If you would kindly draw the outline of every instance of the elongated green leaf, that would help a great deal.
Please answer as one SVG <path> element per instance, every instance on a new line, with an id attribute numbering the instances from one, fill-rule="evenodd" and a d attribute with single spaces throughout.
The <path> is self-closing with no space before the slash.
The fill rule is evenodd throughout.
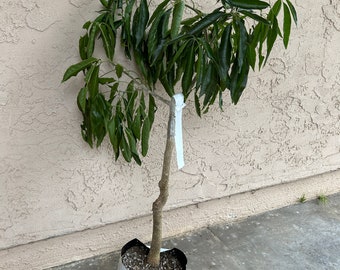
<path id="1" fill-rule="evenodd" d="M 132 124 L 132 130 L 135 137 L 139 140 L 140 140 L 141 136 L 141 130 L 142 126 L 141 117 L 141 112 L 142 108 L 140 106 L 137 110 L 137 112 Z"/>
<path id="2" fill-rule="evenodd" d="M 221 91 L 219 91 L 219 107 L 222 112 L 223 110 L 223 92 Z"/>
<path id="3" fill-rule="evenodd" d="M 285 3 L 284 6 L 284 11 L 283 28 L 283 40 L 285 48 L 289 47 L 288 46 L 291 29 L 291 15 L 288 7 Z"/>
<path id="4" fill-rule="evenodd" d="M 193 24 L 203 17 L 203 15 L 194 15 L 196 16 L 185 19 L 181 21 L 181 24 L 188 27 L 192 26 Z"/>
<path id="5" fill-rule="evenodd" d="M 279 29 L 278 22 L 275 16 L 274 19 L 273 24 L 268 33 L 267 42 L 267 50 L 266 59 L 264 64 L 266 63 L 270 54 L 277 37 L 278 33 L 279 33 Z"/>
<path id="6" fill-rule="evenodd" d="M 148 5 L 146 0 L 141 0 L 140 5 L 137 9 L 136 11 L 133 19 L 132 32 L 134 39 L 135 43 L 134 46 L 135 48 L 139 47 L 140 44 L 143 38 L 147 24 L 149 18 L 149 14 Z"/>
<path id="7" fill-rule="evenodd" d="M 212 78 L 212 71 L 213 67 L 212 63 L 209 63 L 207 66 L 205 72 L 204 70 L 203 79 L 204 77 L 201 87 L 199 97 L 201 97 L 207 93 L 209 91 L 208 87 L 210 86 Z"/>
<path id="8" fill-rule="evenodd" d="M 116 81 L 115 80 L 115 79 L 111 77 L 100 77 L 99 79 L 99 83 L 102 84 L 108 84 Z"/>
<path id="9" fill-rule="evenodd" d="M 147 44 L 149 46 L 147 46 L 149 58 L 149 62 L 152 62 L 152 56 L 155 49 L 161 41 L 162 37 L 161 36 L 161 32 L 160 28 L 162 28 L 159 26 L 161 19 L 165 13 L 164 10 L 160 10 L 157 14 L 157 15 L 154 19 L 152 24 L 151 25 L 148 35 Z"/>
<path id="10" fill-rule="evenodd" d="M 178 58 L 183 56 L 183 52 L 185 48 L 186 48 L 188 43 L 191 40 L 186 40 L 185 42 L 181 44 L 181 45 L 178 49 L 175 54 L 170 60 L 171 61 L 167 64 L 167 68 L 165 72 L 166 73 L 168 73 L 171 68 L 173 68 L 173 65 L 178 61 L 176 60 L 180 59 Z"/>
<path id="11" fill-rule="evenodd" d="M 98 25 L 98 26 L 101 32 L 103 44 L 104 46 L 105 52 L 107 56 L 110 60 L 113 60 L 113 52 L 112 43 L 110 39 L 107 28 L 105 24 L 102 23 Z"/>
<path id="12" fill-rule="evenodd" d="M 269 14 L 268 17 L 271 20 L 279 14 L 282 4 L 282 0 L 277 0 L 271 9 Z"/>
<path id="13" fill-rule="evenodd" d="M 232 28 L 231 24 L 228 24 L 225 28 L 222 34 L 219 50 L 219 59 L 220 63 L 219 68 L 220 77 L 223 85 L 223 88 L 226 87 L 227 80 L 229 68 L 230 68 L 230 63 L 232 50 L 231 39 L 231 32 Z"/>
<path id="14" fill-rule="evenodd" d="M 239 27 L 235 28 L 235 32 L 237 29 L 239 32 L 239 37 L 238 54 L 238 58 L 239 72 L 241 72 L 241 69 L 243 65 L 244 60 L 246 57 L 248 46 L 248 33 L 246 29 L 244 24 L 244 20 L 238 20 L 235 24 Z"/>
<path id="15" fill-rule="evenodd" d="M 82 60 L 85 60 L 87 57 L 87 51 L 88 37 L 87 32 L 84 36 L 80 37 L 79 42 L 79 53 Z"/>
<path id="16" fill-rule="evenodd" d="M 89 93 L 90 98 L 94 98 L 96 97 L 98 93 L 99 79 L 98 77 L 99 73 L 99 66 L 96 65 L 93 70 L 89 79 L 88 85 Z"/>
<path id="17" fill-rule="evenodd" d="M 180 26 L 182 20 L 185 3 L 183 0 L 177 0 L 174 7 L 172 19 L 171 28 L 171 33 L 170 35 L 172 39 L 176 37 L 177 36 L 179 32 Z"/>
<path id="18" fill-rule="evenodd" d="M 204 93 L 205 95 L 203 102 L 203 108 L 204 106 L 207 110 L 209 106 L 208 104 L 212 104 L 214 101 L 216 97 L 218 90 L 217 80 L 218 76 L 217 71 L 215 68 L 215 67 L 211 61 L 209 64 L 208 70 L 209 69 L 211 70 L 206 74 L 210 74 L 207 86 Z"/>
<path id="19" fill-rule="evenodd" d="M 85 113 L 86 101 L 87 89 L 88 91 L 87 87 L 85 87 L 81 89 L 78 94 L 77 98 L 77 102 L 78 108 L 79 108 L 81 112 Z"/>
<path id="20" fill-rule="evenodd" d="M 205 38 L 197 38 L 198 41 L 203 48 L 204 49 L 204 53 L 209 59 L 213 61 L 213 63 L 217 65 L 218 64 L 218 60 L 216 59 L 216 55 L 215 55 L 213 50 L 211 46 Z"/>
<path id="21" fill-rule="evenodd" d="M 206 28 L 217 21 L 220 18 L 225 15 L 225 13 L 220 11 L 216 11 L 214 12 L 209 14 L 205 16 L 192 27 L 190 29 L 188 32 L 188 35 L 195 35 L 200 33 Z"/>
<path id="22" fill-rule="evenodd" d="M 148 117 L 150 120 L 151 125 L 152 125 L 154 121 L 154 117 L 156 109 L 156 105 L 154 97 L 150 94 L 149 95 L 149 102 Z"/>
<path id="23" fill-rule="evenodd" d="M 124 137 L 124 133 L 123 135 L 120 143 L 120 146 L 121 152 L 124 158 L 127 162 L 131 162 L 131 160 L 132 156 L 130 147 L 127 141 L 125 135 Z"/>
<path id="24" fill-rule="evenodd" d="M 118 89 L 119 83 L 114 83 L 111 88 L 110 93 L 109 103 L 110 102 L 112 102 L 116 96 L 116 93 Z"/>
<path id="25" fill-rule="evenodd" d="M 94 49 L 95 45 L 95 40 L 98 33 L 98 23 L 96 22 L 95 21 L 92 25 L 90 30 L 88 43 L 87 48 L 87 56 L 88 58 L 92 56 L 93 54 Z"/>
<path id="26" fill-rule="evenodd" d="M 141 161 L 140 161 L 138 153 L 136 144 L 136 140 L 134 136 L 133 135 L 132 131 L 129 129 L 125 129 L 125 132 L 127 136 L 131 152 L 132 156 L 138 165 L 141 165 Z"/>
<path id="27" fill-rule="evenodd" d="M 199 98 L 197 94 L 196 93 L 194 97 L 195 101 L 195 109 L 198 116 L 201 117 L 201 106 L 199 100 Z"/>
<path id="28" fill-rule="evenodd" d="M 117 125 L 115 121 L 115 118 L 112 118 L 108 123 L 107 128 L 111 144 L 116 155 L 118 155 L 119 151 L 119 146 L 118 139 L 116 135 L 117 129 Z"/>
<path id="29" fill-rule="evenodd" d="M 82 28 L 88 30 L 92 22 L 91 21 L 87 21 L 86 24 L 85 22 Z"/>
<path id="30" fill-rule="evenodd" d="M 270 25 L 270 22 L 264 18 L 250 11 L 244 10 L 240 10 L 239 12 L 257 21 L 261 22 L 265 24 Z"/>
<path id="31" fill-rule="evenodd" d="M 248 52 L 248 61 L 253 70 L 255 70 L 256 58 L 256 47 L 250 46 L 249 45 Z"/>
<path id="32" fill-rule="evenodd" d="M 231 85 L 230 89 L 232 102 L 235 104 L 237 104 L 246 86 L 249 72 L 249 65 L 245 60 L 241 69 L 241 72 L 239 72 L 238 62 L 237 60 L 232 68 L 231 75 Z"/>
<path id="33" fill-rule="evenodd" d="M 230 6 L 235 7 L 246 9 L 260 9 L 258 10 L 264 9 L 270 6 L 269 3 L 263 1 L 255 0 L 227 0 Z"/>
<path id="34" fill-rule="evenodd" d="M 131 19 L 133 7 L 136 1 L 137 0 L 128 0 L 124 11 L 123 22 L 121 36 L 121 40 L 124 47 L 125 54 L 130 60 L 131 58 L 130 50 L 132 46 L 131 35 Z"/>
<path id="35" fill-rule="evenodd" d="M 115 67 L 116 74 L 118 78 L 121 78 L 123 73 L 123 66 L 119 65 L 121 64 L 116 64 Z"/>
<path id="36" fill-rule="evenodd" d="M 198 53 L 196 67 L 196 75 L 197 73 L 196 80 L 196 90 L 197 90 L 201 87 L 203 79 L 203 74 L 205 67 L 205 63 L 206 61 L 205 56 L 203 51 L 202 46 L 198 46 Z M 196 109 L 197 111 L 197 108 Z"/>
<path id="37" fill-rule="evenodd" d="M 108 2 L 105 0 L 100 0 L 101 4 L 105 7 L 107 8 L 108 6 Z"/>
<path id="38" fill-rule="evenodd" d="M 154 21 L 156 17 L 158 17 L 160 13 L 163 13 L 165 8 L 171 0 L 167 0 L 163 1 L 158 5 L 157 6 L 149 20 L 148 25 L 149 26 Z"/>
<path id="39" fill-rule="evenodd" d="M 288 5 L 294 21 L 297 26 L 297 13 L 294 6 L 292 4 L 289 0 L 286 0 L 286 1 Z"/>
<path id="40" fill-rule="evenodd" d="M 75 76 L 81 71 L 85 69 L 93 63 L 98 61 L 99 60 L 93 57 L 92 57 L 87 59 L 86 59 L 76 64 L 72 65 L 65 71 L 62 81 L 63 82 L 69 79 L 70 77 Z"/>
<path id="41" fill-rule="evenodd" d="M 149 118 L 145 118 L 144 121 L 142 131 L 142 141 L 141 139 L 142 145 L 142 155 L 145 156 L 146 156 L 148 151 L 149 145 L 149 139 L 150 135 L 151 125 Z"/>
<path id="42" fill-rule="evenodd" d="M 182 80 L 182 86 L 183 94 L 185 98 L 186 99 L 190 91 L 189 91 L 191 87 L 193 74 L 194 70 L 195 58 L 195 51 L 196 47 L 194 43 L 195 42 L 191 42 L 188 47 L 188 51 L 186 54 L 186 59 L 187 59 L 185 68 Z"/>
<path id="43" fill-rule="evenodd" d="M 166 42 L 165 37 L 167 30 L 168 30 L 169 20 L 171 14 L 171 10 L 170 9 L 165 12 L 164 12 L 160 18 L 159 24 L 157 25 L 157 29 L 155 37 L 155 44 L 154 42 L 155 47 L 152 47 L 152 51 L 150 51 L 150 58 L 151 66 L 153 66 L 158 59 L 162 54 L 164 51 Z"/>

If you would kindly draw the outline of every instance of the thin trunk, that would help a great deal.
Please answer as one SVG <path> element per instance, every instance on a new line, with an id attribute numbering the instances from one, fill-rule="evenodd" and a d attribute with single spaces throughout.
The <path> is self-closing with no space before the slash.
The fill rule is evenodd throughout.
<path id="1" fill-rule="evenodd" d="M 148 256 L 148 263 L 154 267 L 158 267 L 160 260 L 160 252 L 162 240 L 162 216 L 163 208 L 167 201 L 169 193 L 169 179 L 171 162 L 172 154 L 175 144 L 175 101 L 173 97 L 170 106 L 170 112 L 168 126 L 166 146 L 164 154 L 163 163 L 162 175 L 161 179 L 159 183 L 159 187 L 160 193 L 158 198 L 154 201 L 152 209 L 153 213 L 153 229 L 152 238 L 149 255 Z"/>

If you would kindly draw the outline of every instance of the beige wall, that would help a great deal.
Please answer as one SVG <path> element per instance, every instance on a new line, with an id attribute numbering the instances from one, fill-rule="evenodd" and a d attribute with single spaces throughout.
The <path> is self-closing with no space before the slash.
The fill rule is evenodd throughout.
<path id="1" fill-rule="evenodd" d="M 81 79 L 62 84 L 60 82 L 65 68 L 78 61 L 77 45 L 82 25 L 86 19 L 95 16 L 94 11 L 99 9 L 98 1 L 78 0 L 45 1 L 41 0 L 1 0 L 0 5 L 0 229 L 0 250 L 56 236 L 106 225 L 149 214 L 152 202 L 157 194 L 157 183 L 160 174 L 162 153 L 164 146 L 167 110 L 160 105 L 151 142 L 151 148 L 141 167 L 113 161 L 112 152 L 107 144 L 97 150 L 92 150 L 82 141 L 79 126 L 81 119 L 75 101 Z M 288 182 L 337 170 L 340 166 L 340 4 L 337 0 L 308 1 L 295 1 L 299 17 L 298 27 L 293 29 L 288 51 L 284 51 L 281 45 L 276 48 L 266 68 L 252 75 L 246 92 L 237 106 L 231 105 L 227 96 L 223 113 L 215 108 L 201 119 L 195 116 L 192 102 L 188 102 L 184 115 L 184 142 L 186 166 L 178 172 L 174 165 L 171 177 L 171 196 L 166 208 L 173 209 L 260 188 Z M 333 191 L 340 191 L 340 185 L 338 180 Z M 320 193 L 324 183 L 320 177 Z"/>

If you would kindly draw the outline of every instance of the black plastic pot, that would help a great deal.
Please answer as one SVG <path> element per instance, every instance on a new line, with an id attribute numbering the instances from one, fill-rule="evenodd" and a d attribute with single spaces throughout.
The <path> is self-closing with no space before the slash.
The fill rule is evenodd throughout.
<path id="1" fill-rule="evenodd" d="M 137 246 L 142 247 L 148 251 L 149 251 L 149 247 L 147 246 L 137 239 L 134 239 L 132 240 L 126 244 L 125 244 L 121 250 L 121 255 L 118 266 L 118 270 L 126 270 L 126 269 L 122 262 L 121 258 L 126 252 L 126 251 L 132 247 Z M 162 248 L 161 253 L 165 252 L 170 254 L 170 256 L 177 258 L 183 269 L 184 270 L 186 270 L 187 259 L 184 253 L 180 250 L 176 248 L 172 248 L 174 249 L 163 249 Z"/>

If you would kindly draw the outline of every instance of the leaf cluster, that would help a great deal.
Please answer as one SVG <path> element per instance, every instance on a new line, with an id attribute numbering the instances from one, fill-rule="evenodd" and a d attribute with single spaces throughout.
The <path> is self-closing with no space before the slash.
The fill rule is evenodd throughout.
<path id="1" fill-rule="evenodd" d="M 83 27 L 86 33 L 79 38 L 79 53 L 82 61 L 69 67 L 64 74 L 63 82 L 82 71 L 84 75 L 84 86 L 80 89 L 77 100 L 79 108 L 83 115 L 82 134 L 85 141 L 91 145 L 99 146 L 107 133 L 117 158 L 121 154 L 128 163 L 133 159 L 140 165 L 140 152 L 144 157 L 147 153 L 148 142 L 156 108 L 154 97 L 156 83 L 160 82 L 170 97 L 175 94 L 175 87 L 178 83 L 186 100 L 192 93 L 195 103 L 196 112 L 200 116 L 208 111 L 209 107 L 217 100 L 222 109 L 224 92 L 229 92 L 233 103 L 237 104 L 246 86 L 250 69 L 261 68 L 266 62 L 278 37 L 282 38 L 284 46 L 288 46 L 292 20 L 297 23 L 296 10 L 289 0 L 277 0 L 272 7 L 267 2 L 258 0 L 220 0 L 216 9 L 207 13 L 187 4 L 182 0 L 164 0 L 151 12 L 147 0 L 100 0 L 103 8 L 95 20 L 86 22 Z M 125 56 L 136 64 L 139 74 L 135 76 L 120 64 L 114 62 L 117 43 L 123 48 Z M 95 47 L 99 41 L 105 52 L 106 59 L 103 60 L 94 56 Z M 102 67 L 104 63 L 112 67 L 112 72 L 106 73 Z M 280 28 L 278 17 L 283 8 L 283 22 Z M 191 16 L 183 18 L 185 9 L 191 10 Z"/>

